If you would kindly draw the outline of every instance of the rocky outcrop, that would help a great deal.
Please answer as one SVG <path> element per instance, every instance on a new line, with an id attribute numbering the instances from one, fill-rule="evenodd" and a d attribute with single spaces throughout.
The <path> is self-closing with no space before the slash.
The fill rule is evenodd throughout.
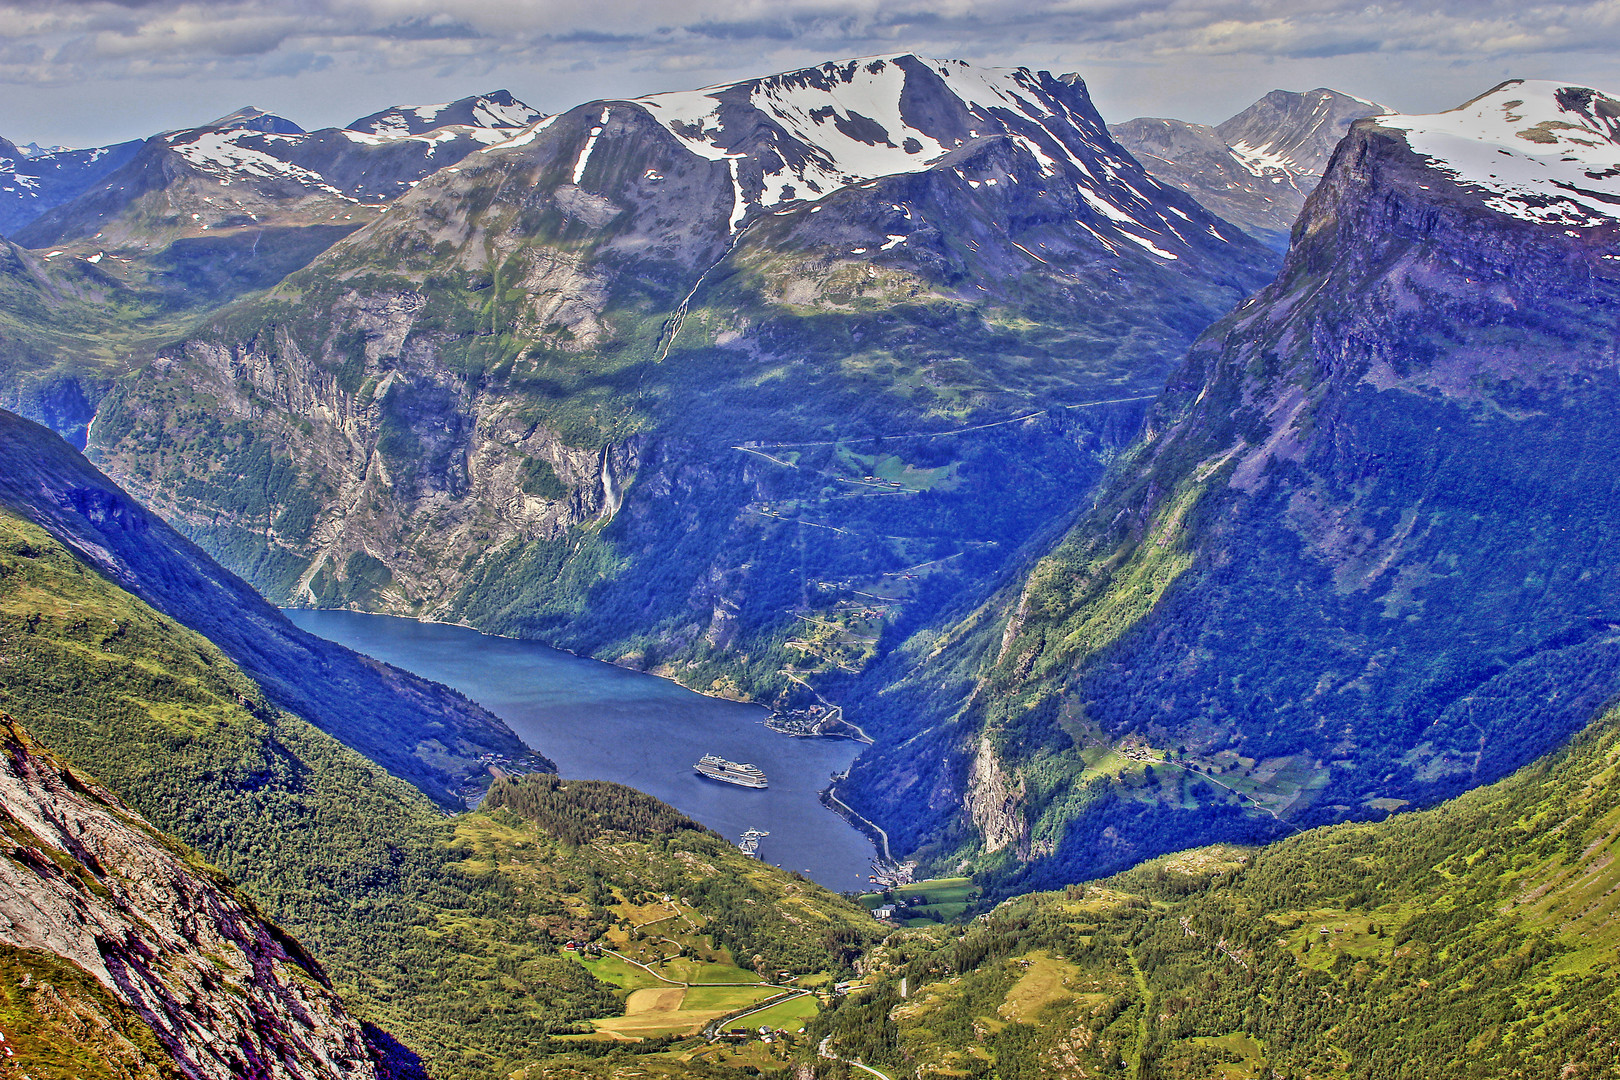
<path id="1" fill-rule="evenodd" d="M 7 837 L 0 859 L 0 943 L 52 953 L 85 971 L 149 1025 L 181 1074 L 199 1080 L 369 1080 L 391 1076 L 365 1027 L 348 1013 L 319 968 L 292 939 L 266 921 L 213 870 L 172 839 L 158 833 L 109 794 L 51 757 L 12 718 L 0 715 L 0 824 Z"/>
<path id="2" fill-rule="evenodd" d="M 1028 825 L 1023 813 L 1024 786 L 1022 781 L 1008 776 L 989 737 L 981 736 L 970 765 L 967 788 L 963 798 L 965 812 L 976 828 L 985 854 L 993 854 L 1009 846 L 1021 845 L 1028 837 Z"/>

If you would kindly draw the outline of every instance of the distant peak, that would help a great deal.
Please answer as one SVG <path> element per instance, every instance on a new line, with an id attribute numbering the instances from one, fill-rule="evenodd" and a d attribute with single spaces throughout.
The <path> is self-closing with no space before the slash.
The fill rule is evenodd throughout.
<path id="1" fill-rule="evenodd" d="M 224 130 L 251 130 L 279 134 L 305 134 L 304 129 L 289 120 L 255 107 L 248 106 L 201 126 Z"/>
<path id="2" fill-rule="evenodd" d="M 451 125 L 485 128 L 494 130 L 519 129 L 541 119 L 544 115 L 513 96 L 509 91 L 502 89 L 447 102 L 416 106 L 396 105 L 358 119 L 348 125 L 346 129 L 384 137 L 399 138 L 423 133 Z"/>

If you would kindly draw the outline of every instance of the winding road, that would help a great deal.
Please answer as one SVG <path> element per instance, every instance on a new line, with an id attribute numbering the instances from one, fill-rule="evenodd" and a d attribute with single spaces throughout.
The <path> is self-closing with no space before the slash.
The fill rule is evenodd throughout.
<path id="1" fill-rule="evenodd" d="M 841 1061 L 856 1068 L 860 1069 L 882 1080 L 893 1080 L 888 1075 L 857 1060 L 843 1058 L 830 1051 L 829 1044 L 831 1036 L 827 1036 L 818 1046 L 818 1055 L 829 1060 Z"/>

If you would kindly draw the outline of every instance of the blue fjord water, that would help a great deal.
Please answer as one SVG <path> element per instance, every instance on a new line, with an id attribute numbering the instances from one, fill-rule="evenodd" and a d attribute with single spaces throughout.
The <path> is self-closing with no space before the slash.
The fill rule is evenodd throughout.
<path id="1" fill-rule="evenodd" d="M 529 744 L 555 761 L 563 778 L 612 780 L 655 795 L 734 841 L 749 827 L 770 831 L 758 848 L 761 859 L 801 872 L 828 887 L 842 891 L 866 887 L 873 847 L 867 839 L 818 802 L 817 792 L 853 761 L 860 747 L 847 740 L 790 738 L 764 728 L 765 708 L 706 697 L 667 680 L 578 657 L 536 643 L 488 636 L 466 628 L 343 611 L 287 610 L 286 615 L 304 630 L 459 690 L 503 718 Z M 770 788 L 751 791 L 696 776 L 691 765 L 707 753 L 759 765 L 769 777 Z"/>

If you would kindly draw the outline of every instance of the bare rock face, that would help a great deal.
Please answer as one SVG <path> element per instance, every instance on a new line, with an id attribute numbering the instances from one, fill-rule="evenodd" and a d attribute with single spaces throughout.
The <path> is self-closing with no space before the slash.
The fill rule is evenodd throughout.
<path id="1" fill-rule="evenodd" d="M 197 1078 L 262 1078 L 367 1080 L 391 1076 L 363 1025 L 348 1013 L 316 963 L 291 939 L 238 897 L 218 872 L 42 750 L 16 721 L 0 714 L 0 823 L 8 838 L 0 863 L 0 943 L 52 953 L 83 969 L 150 1026 L 182 1075 Z"/>
<path id="2" fill-rule="evenodd" d="M 964 798 L 965 811 L 983 838 L 985 852 L 992 854 L 1027 837 L 1027 824 L 1021 813 L 1024 793 L 1022 781 L 1009 779 L 988 736 L 982 736 L 970 768 L 968 788 Z"/>

